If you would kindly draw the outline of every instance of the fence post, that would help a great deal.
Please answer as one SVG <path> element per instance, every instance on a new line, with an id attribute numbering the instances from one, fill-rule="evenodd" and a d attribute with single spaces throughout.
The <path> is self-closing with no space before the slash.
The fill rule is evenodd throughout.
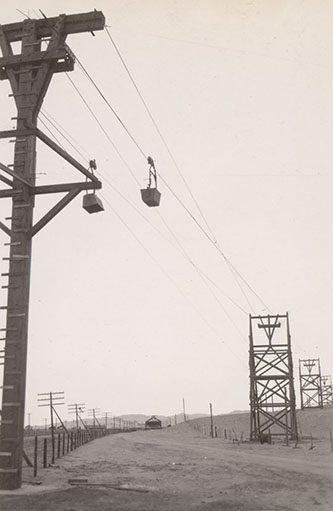
<path id="1" fill-rule="evenodd" d="M 38 446 L 38 437 L 36 434 L 34 441 L 34 477 L 38 476 L 37 475 L 37 464 Z"/>
<path id="2" fill-rule="evenodd" d="M 333 442 L 332 433 L 332 429 L 330 429 L 330 442 L 331 452 L 333 452 Z"/>
<path id="3" fill-rule="evenodd" d="M 70 437 L 70 450 L 73 451 L 73 433 L 71 430 Z"/>
<path id="4" fill-rule="evenodd" d="M 228 430 L 224 429 L 224 439 L 227 439 L 227 431 Z"/>
<path id="5" fill-rule="evenodd" d="M 64 457 L 65 453 L 65 433 L 63 433 L 63 437 L 62 448 L 62 454 Z"/>
<path id="6" fill-rule="evenodd" d="M 60 446 L 61 448 L 60 443 L 61 437 L 60 433 L 58 433 L 57 446 L 57 458 L 60 458 Z"/>
<path id="7" fill-rule="evenodd" d="M 47 468 L 47 438 L 44 438 L 43 447 L 43 468 Z"/>

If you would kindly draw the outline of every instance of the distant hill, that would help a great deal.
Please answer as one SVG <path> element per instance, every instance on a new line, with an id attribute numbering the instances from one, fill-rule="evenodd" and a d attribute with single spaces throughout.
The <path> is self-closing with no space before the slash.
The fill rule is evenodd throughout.
<path id="1" fill-rule="evenodd" d="M 296 411 L 299 436 L 305 438 L 311 435 L 315 438 L 328 440 L 329 439 L 333 421 L 333 406 L 326 406 L 322 409 L 313 408 Z M 248 438 L 250 431 L 250 411 L 245 412 L 233 412 L 226 415 L 214 415 L 214 425 L 219 429 L 219 436 L 223 435 L 225 429 L 229 434 L 231 432 L 239 437 L 243 434 L 244 438 Z M 201 427 L 205 427 L 208 432 L 211 424 L 209 417 L 194 420 Z"/>
<path id="2" fill-rule="evenodd" d="M 168 425 L 170 422 L 174 425 L 176 416 L 176 423 L 180 423 L 184 421 L 183 413 L 169 416 L 160 415 L 155 413 L 149 415 L 143 414 L 126 414 L 118 416 L 123 420 L 127 421 L 136 422 L 139 424 L 144 424 L 146 420 L 147 420 L 153 415 L 154 415 L 161 420 L 163 425 Z M 187 414 L 186 416 L 187 420 L 192 420 L 200 418 L 208 417 L 208 414 L 196 413 L 194 414 Z"/>

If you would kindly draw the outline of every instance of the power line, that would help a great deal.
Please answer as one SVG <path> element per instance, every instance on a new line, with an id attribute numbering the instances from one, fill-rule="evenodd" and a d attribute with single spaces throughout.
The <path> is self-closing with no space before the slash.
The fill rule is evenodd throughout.
<path id="1" fill-rule="evenodd" d="M 221 291 L 207 274 L 197 266 L 187 253 L 182 245 L 160 213 L 158 212 L 160 218 L 176 242 L 179 248 L 179 251 L 194 268 L 198 273 L 200 277 L 206 279 L 205 284 L 207 285 L 207 281 L 211 282 L 221 293 Z M 247 315 L 248 313 L 225 293 L 223 293 L 225 297 L 229 299 L 237 308 Z M 207 286 L 211 293 L 212 293 L 218 302 L 221 306 L 226 315 L 229 317 L 224 307 L 220 301 L 216 296 L 209 286 Z"/>
<path id="2" fill-rule="evenodd" d="M 82 153 L 69 139 L 64 133 L 65 132 L 61 131 L 49 117 L 48 115 L 41 110 L 40 112 L 43 116 L 53 127 L 68 143 L 84 160 L 86 159 L 84 155 Z"/>
<path id="3" fill-rule="evenodd" d="M 164 236 L 162 232 L 148 219 L 143 215 L 141 211 L 118 190 L 105 176 L 101 171 L 100 174 L 103 179 L 122 199 L 124 201 L 152 228 L 164 239 L 188 261 L 198 273 L 202 278 L 202 276 L 213 285 L 218 290 L 235 306 L 242 312 L 247 315 L 248 313 L 236 302 L 229 296 L 221 291 L 221 290 L 207 274 L 197 266 L 187 253 L 161 214 L 162 213 L 157 212 L 160 218 L 175 241 L 176 245 L 171 242 L 168 238 Z M 223 305 L 210 288 L 209 288 L 212 293 L 217 301 L 220 305 L 227 316 L 229 316 L 225 309 Z"/>
<path id="4" fill-rule="evenodd" d="M 110 203 L 102 193 L 101 195 L 104 200 L 118 219 L 142 248 L 154 262 L 159 268 L 166 277 L 171 281 L 178 291 L 185 299 L 206 324 L 214 333 L 223 344 L 225 344 L 225 342 L 221 337 L 219 333 L 209 322 L 202 314 L 200 310 L 195 306 L 187 296 L 179 287 L 177 283 L 166 271 L 147 248 L 137 236 L 121 216 Z M 242 359 L 226 344 L 227 349 L 245 366 L 245 365 Z"/>
<path id="5" fill-rule="evenodd" d="M 77 55 L 74 54 L 75 58 L 77 61 L 81 69 L 96 89 L 101 97 L 108 107 L 112 112 L 118 121 L 126 132 L 138 149 L 145 159 L 147 159 L 147 157 L 145 153 L 141 147 L 122 120 L 110 103 L 94 80 L 85 68 L 77 56 Z"/>
<path id="6" fill-rule="evenodd" d="M 182 254 L 181 255 L 193 266 L 201 278 L 204 278 L 215 286 L 220 291 L 221 291 L 216 285 L 193 261 L 186 252 L 173 232 L 160 213 L 158 212 L 159 216 L 178 246 L 178 248 L 167 238 L 163 235 L 161 231 L 155 227 L 153 223 L 144 216 L 139 209 L 134 206 L 106 177 L 101 172 L 100 174 L 106 183 L 128 204 L 163 238 Z M 74 144 L 70 142 L 64 134 L 65 131 L 61 125 L 53 118 L 52 124 L 49 118 L 50 114 L 43 113 L 44 116 L 75 150 L 84 157 Z M 227 317 L 231 320 L 223 305 L 205 281 L 204 282 L 216 300 L 220 305 Z M 226 298 L 243 312 L 247 315 L 247 312 L 229 296 L 224 293 L 223 294 Z M 48 127 L 48 131 L 55 137 L 51 130 Z M 77 143 L 72 136 L 68 134 L 76 144 Z M 56 128 L 57 123 L 60 129 Z"/>
<path id="7" fill-rule="evenodd" d="M 210 236 L 190 211 L 161 176 L 162 181 L 165 183 L 174 196 L 185 209 L 192 219 L 222 256 L 227 264 L 243 295 L 252 310 L 254 310 L 249 300 L 241 286 L 236 276 L 237 275 L 241 280 L 263 305 L 267 309 L 268 307 L 247 281 L 232 264 L 223 252 L 219 246 L 217 240 L 204 215 L 186 180 L 157 124 L 133 77 L 110 33 L 107 27 L 105 26 L 106 31 L 110 40 L 116 51 L 128 75 L 140 98 L 151 120 L 178 172 L 181 178 L 197 208 L 210 234 Z M 75 57 L 81 69 L 86 76 L 96 89 L 104 101 L 120 123 L 145 159 L 146 155 L 138 143 L 108 100 L 75 53 L 71 50 Z M 68 78 L 107 137 L 138 185 L 140 185 L 134 174 L 121 155 L 106 131 L 89 105 L 68 74 L 66 73 Z M 46 16 L 40 11 L 44 17 Z"/>
<path id="8" fill-rule="evenodd" d="M 229 320 L 233 325 L 240 335 L 244 341 L 244 338 L 242 333 L 231 317 L 222 303 L 208 284 L 207 280 L 211 281 L 202 270 L 201 271 L 188 255 L 185 250 L 182 246 L 177 238 L 166 223 L 161 215 L 159 215 L 174 238 L 179 246 L 183 255 L 194 268 L 209 291 L 222 309 L 224 313 Z M 239 309 L 247 315 L 246 311 L 232 301 Z M 228 296 L 227 299 L 231 300 Z"/>
<path id="9" fill-rule="evenodd" d="M 153 116 L 134 79 L 114 40 L 111 35 L 107 27 L 105 27 L 106 32 L 131 81 L 138 94 L 140 99 L 162 142 L 175 166 L 184 184 L 199 212 L 211 236 L 208 236 L 206 231 L 202 227 L 201 225 L 194 216 L 173 191 L 162 177 L 161 178 L 163 182 L 167 185 L 169 189 L 186 210 L 187 212 L 208 238 L 219 252 L 227 263 L 243 295 L 252 310 L 253 308 L 239 283 L 239 282 L 235 275 L 235 272 L 267 309 L 267 306 L 253 289 L 234 267 L 219 247 L 217 240 L 205 216 L 189 186 L 179 166 Z"/>
<path id="10" fill-rule="evenodd" d="M 51 114 L 44 109 L 41 109 L 41 113 L 54 127 L 65 139 L 74 149 L 84 160 L 89 160 L 89 156 L 87 152 L 75 139 Z M 72 140 L 72 143 L 69 141 Z"/>
<path id="11" fill-rule="evenodd" d="M 113 148 L 130 173 L 133 179 L 134 179 L 138 186 L 140 186 L 140 184 L 135 175 L 127 163 L 124 159 L 112 140 L 108 133 L 103 126 L 97 117 L 93 110 L 85 99 L 83 95 L 78 88 L 74 82 L 70 77 L 68 73 L 66 73 L 66 74 L 72 85 L 77 92 L 84 103 L 90 112 L 107 138 L 111 144 Z"/>
<path id="12" fill-rule="evenodd" d="M 164 183 L 172 194 L 177 200 L 211 243 L 224 259 L 227 264 L 243 295 L 252 310 L 253 308 L 249 301 L 236 276 L 237 275 L 241 280 L 250 290 L 264 306 L 267 310 L 268 307 L 247 281 L 235 268 L 221 249 L 218 244 L 216 239 L 208 225 L 208 229 L 212 235 L 208 233 L 189 209 L 173 190 L 163 177 L 159 174 L 160 178 Z M 68 77 L 91 113 L 110 141 L 132 176 L 140 187 L 140 185 L 133 172 L 118 151 L 105 130 L 102 126 L 96 115 L 74 83 L 67 73 Z M 76 57 L 83 72 L 94 85 L 103 99 L 108 105 L 111 110 L 115 113 L 113 108 L 108 101 L 105 96 L 79 60 L 76 55 Z M 135 144 L 140 150 L 141 154 L 146 158 L 145 154 L 134 139 L 125 126 L 124 126 L 126 130 Z M 185 185 L 189 188 L 187 184 Z M 206 219 L 205 222 L 207 224 Z"/>
<path id="13" fill-rule="evenodd" d="M 204 283 L 223 311 L 226 316 L 240 335 L 244 341 L 244 336 L 230 316 L 222 303 L 210 287 L 205 279 L 214 282 L 202 271 L 198 267 L 188 255 L 177 238 L 160 213 L 158 213 L 161 219 L 176 242 L 180 253 L 192 266 L 201 278 Z M 177 249 L 177 247 L 170 242 L 170 240 L 163 235 L 160 230 L 155 227 L 125 196 L 101 173 L 100 173 L 103 178 L 110 187 L 125 201 L 155 230 L 175 248 Z M 228 296 L 223 293 L 229 300 L 243 312 L 247 314 L 241 307 Z M 159 263 L 157 263 L 159 267 L 168 277 L 171 281 L 175 283 L 168 273 L 163 269 Z M 61 130 L 57 129 L 58 132 L 64 136 L 62 126 L 58 123 L 56 123 L 60 126 Z M 139 241 L 130 228 L 125 224 L 129 231 L 130 231 L 137 241 Z M 111 208 L 114 211 L 108 200 L 101 194 L 105 201 Z M 157 262 L 150 252 L 148 250 L 148 253 L 155 263 Z M 176 285 L 177 288 L 181 293 L 188 300 L 185 294 L 180 290 L 178 285 Z M 76 151 L 78 151 L 72 142 L 71 145 Z M 211 327 L 207 320 L 203 317 L 206 323 Z M 55 137 L 51 130 L 49 130 L 53 137 Z M 52 125 L 56 128 L 55 121 Z M 64 138 L 69 142 L 68 137 Z M 142 247 L 144 245 L 140 242 L 139 242 Z M 46 118 L 48 117 L 44 114 Z"/>
<path id="14" fill-rule="evenodd" d="M 65 151 L 65 149 L 64 147 L 59 140 L 54 134 L 52 131 L 43 120 L 44 119 L 39 118 L 39 120 L 50 134 L 51 134 L 61 148 Z"/>
<path id="15" fill-rule="evenodd" d="M 184 176 L 174 156 L 169 147 L 150 110 L 133 77 L 120 52 L 107 27 L 105 25 L 105 29 L 109 38 L 119 57 L 132 83 L 140 98 L 142 103 L 156 130 L 161 140 L 176 168 L 186 188 L 198 210 L 207 228 L 213 237 L 215 237 L 203 213 Z"/>

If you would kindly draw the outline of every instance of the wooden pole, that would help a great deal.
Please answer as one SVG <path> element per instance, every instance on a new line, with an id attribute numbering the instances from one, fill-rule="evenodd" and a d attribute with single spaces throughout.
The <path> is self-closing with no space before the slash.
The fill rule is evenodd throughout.
<path id="1" fill-rule="evenodd" d="M 47 438 L 44 438 L 43 445 L 43 468 L 47 468 Z"/>
<path id="2" fill-rule="evenodd" d="M 37 467 L 38 449 L 38 437 L 36 434 L 34 441 L 34 477 L 38 476 L 37 475 Z"/>
<path id="3" fill-rule="evenodd" d="M 54 464 L 55 462 L 55 434 L 54 429 L 53 412 L 52 395 L 52 391 L 50 394 L 50 404 L 51 424 L 51 464 Z"/>
<path id="4" fill-rule="evenodd" d="M 21 22 L 0 26 L 0 48 L 2 53 L 0 75 L 0 80 L 9 80 L 17 110 L 16 118 L 16 129 L 12 135 L 1 135 L 16 137 L 15 144 L 12 178 L 12 188 L 5 190 L 12 199 L 11 225 L 10 229 L 0 221 L 0 227 L 10 238 L 9 245 L 9 270 L 1 275 L 8 278 L 7 309 L 6 327 L 2 329 L 5 333 L 6 349 L 3 373 L 3 388 L 1 412 L 2 416 L 0 448 L 0 489 L 18 489 L 22 483 L 22 470 L 25 406 L 29 308 L 33 222 L 33 214 L 35 202 L 34 191 L 36 177 L 36 138 L 38 114 L 54 72 L 73 70 L 74 59 L 65 48 L 65 41 L 68 34 L 104 29 L 105 17 L 100 11 L 89 13 L 38 20 L 29 18 Z M 21 54 L 16 54 L 10 44 L 14 42 L 21 42 Z M 49 38 L 47 50 L 42 50 L 42 40 L 45 36 Z M 61 210 L 59 208 L 46 218 L 40 226 L 45 225 L 45 221 Z M 28 130 L 23 137 L 19 135 L 20 131 Z"/>
<path id="5" fill-rule="evenodd" d="M 212 403 L 209 403 L 210 411 L 211 430 L 211 437 L 214 438 L 214 427 L 213 418 Z"/>

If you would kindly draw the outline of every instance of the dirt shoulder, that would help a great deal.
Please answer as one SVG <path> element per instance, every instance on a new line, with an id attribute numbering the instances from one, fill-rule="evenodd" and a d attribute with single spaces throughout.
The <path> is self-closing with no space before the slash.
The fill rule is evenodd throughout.
<path id="1" fill-rule="evenodd" d="M 185 511 L 189 510 L 216 511 L 220 510 L 305 511 L 317 510 L 330 511 L 333 494 L 333 453 L 311 450 L 301 445 L 295 448 L 278 445 L 233 444 L 229 441 L 198 436 L 187 424 L 164 430 L 114 435 L 91 442 L 57 461 L 56 466 L 39 470 L 40 486 L 25 484 L 22 489 L 10 493 L 0 492 L 0 511 L 89 511 L 95 509 L 100 511 L 155 510 Z M 68 479 L 86 479 L 88 483 L 78 486 L 68 485 Z M 25 468 L 25 480 L 32 482 L 31 473 Z"/>

